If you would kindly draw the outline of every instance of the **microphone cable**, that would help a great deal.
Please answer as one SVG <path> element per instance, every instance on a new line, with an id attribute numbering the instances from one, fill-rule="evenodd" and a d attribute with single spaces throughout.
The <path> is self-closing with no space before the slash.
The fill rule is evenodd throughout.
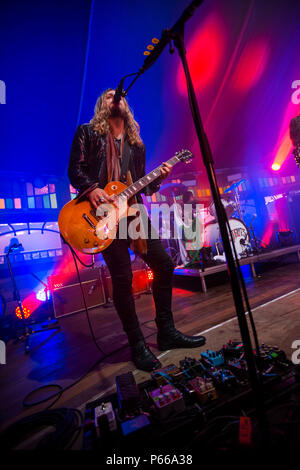
<path id="1" fill-rule="evenodd" d="M 23 407 L 28 408 L 45 403 L 52 399 L 54 400 L 44 409 L 48 410 L 57 403 L 62 396 L 64 392 L 76 385 L 81 381 L 94 369 L 102 362 L 117 353 L 127 348 L 128 344 L 123 345 L 109 353 L 105 353 L 102 348 L 98 344 L 94 332 L 90 318 L 80 275 L 77 260 L 85 267 L 93 267 L 95 263 L 89 264 L 85 264 L 80 258 L 69 243 L 62 237 L 63 241 L 67 244 L 72 254 L 76 269 L 77 275 L 81 290 L 84 306 L 89 328 L 93 342 L 102 355 L 94 364 L 92 364 L 88 370 L 72 383 L 64 387 L 58 384 L 48 384 L 36 388 L 27 394 L 23 400 Z M 49 389 L 54 389 L 53 394 L 35 401 L 31 399 L 42 391 Z M 152 333 L 144 337 L 146 340 L 154 334 Z M 61 232 L 55 231 L 57 233 Z"/>

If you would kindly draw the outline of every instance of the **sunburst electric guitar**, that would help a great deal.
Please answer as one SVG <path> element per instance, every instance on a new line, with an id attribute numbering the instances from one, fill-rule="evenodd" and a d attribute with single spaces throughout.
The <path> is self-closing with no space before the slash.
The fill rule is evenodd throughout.
<path id="1" fill-rule="evenodd" d="M 130 208 L 130 202 L 135 195 L 149 184 L 157 179 L 161 175 L 160 171 L 162 164 L 154 170 L 138 180 L 129 186 L 117 181 L 108 183 L 103 190 L 110 196 L 115 195 L 115 199 L 113 203 L 108 204 L 106 203 L 100 204 L 96 212 L 88 200 L 78 200 L 76 198 L 64 205 L 60 212 L 58 221 L 60 232 L 64 239 L 74 248 L 85 254 L 93 254 L 98 253 L 106 249 L 112 242 L 115 238 L 120 220 L 125 217 L 132 217 L 136 216 L 136 209 Z M 193 157 L 192 153 L 187 150 L 181 150 L 166 162 L 172 166 L 180 162 L 189 163 Z"/>

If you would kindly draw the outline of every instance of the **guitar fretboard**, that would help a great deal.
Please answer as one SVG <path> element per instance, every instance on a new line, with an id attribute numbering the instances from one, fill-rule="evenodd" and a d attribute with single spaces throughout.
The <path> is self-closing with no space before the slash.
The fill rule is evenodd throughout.
<path id="1" fill-rule="evenodd" d="M 135 195 L 145 187 L 158 178 L 161 174 L 160 169 L 161 169 L 163 165 L 160 165 L 152 171 L 138 180 L 134 183 L 129 186 L 119 194 L 119 198 L 126 199 L 124 198 L 129 199 Z M 175 156 L 165 162 L 173 166 L 176 164 L 181 161 L 179 157 Z"/>

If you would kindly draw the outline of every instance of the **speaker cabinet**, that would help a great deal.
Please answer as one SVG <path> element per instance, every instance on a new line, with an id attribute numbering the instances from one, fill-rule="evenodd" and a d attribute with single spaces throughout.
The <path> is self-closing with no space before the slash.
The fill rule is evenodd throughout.
<path id="1" fill-rule="evenodd" d="M 299 209 L 300 205 L 300 193 L 290 193 L 288 197 L 289 216 L 290 222 L 290 227 L 293 231 L 295 235 L 295 241 L 298 245 L 300 242 L 300 213 Z"/>
<path id="2" fill-rule="evenodd" d="M 56 275 L 52 275 L 48 277 L 48 283 L 52 297 L 55 318 L 58 318 L 82 311 L 85 309 L 81 290 L 76 273 L 61 273 Z M 80 271 L 80 277 L 85 298 L 88 308 L 91 308 L 103 305 L 106 301 L 101 277 L 101 273 L 99 268 L 94 268 Z"/>
<path id="3" fill-rule="evenodd" d="M 132 270 L 133 275 L 132 286 L 132 291 L 134 295 L 145 293 L 150 291 L 151 287 L 148 277 L 146 269 L 138 269 L 136 270 Z M 104 275 L 104 279 L 106 291 L 106 294 L 108 298 L 112 299 L 112 291 L 113 291 L 111 278 L 109 274 L 108 270 L 105 269 Z"/>

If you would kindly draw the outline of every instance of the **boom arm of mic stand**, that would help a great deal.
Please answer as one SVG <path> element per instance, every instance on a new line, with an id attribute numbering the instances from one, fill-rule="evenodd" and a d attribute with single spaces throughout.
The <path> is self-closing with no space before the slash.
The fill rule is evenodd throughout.
<path id="1" fill-rule="evenodd" d="M 171 29 L 167 29 L 163 30 L 162 35 L 158 43 L 153 50 L 147 57 L 144 61 L 144 65 L 140 69 L 135 78 L 123 94 L 126 96 L 129 90 L 140 76 L 154 64 L 163 51 L 165 47 L 169 44 L 175 33 L 181 29 L 186 21 L 194 14 L 195 10 L 199 7 L 203 0 L 193 0 L 187 8 L 183 12 L 181 16 Z"/>

